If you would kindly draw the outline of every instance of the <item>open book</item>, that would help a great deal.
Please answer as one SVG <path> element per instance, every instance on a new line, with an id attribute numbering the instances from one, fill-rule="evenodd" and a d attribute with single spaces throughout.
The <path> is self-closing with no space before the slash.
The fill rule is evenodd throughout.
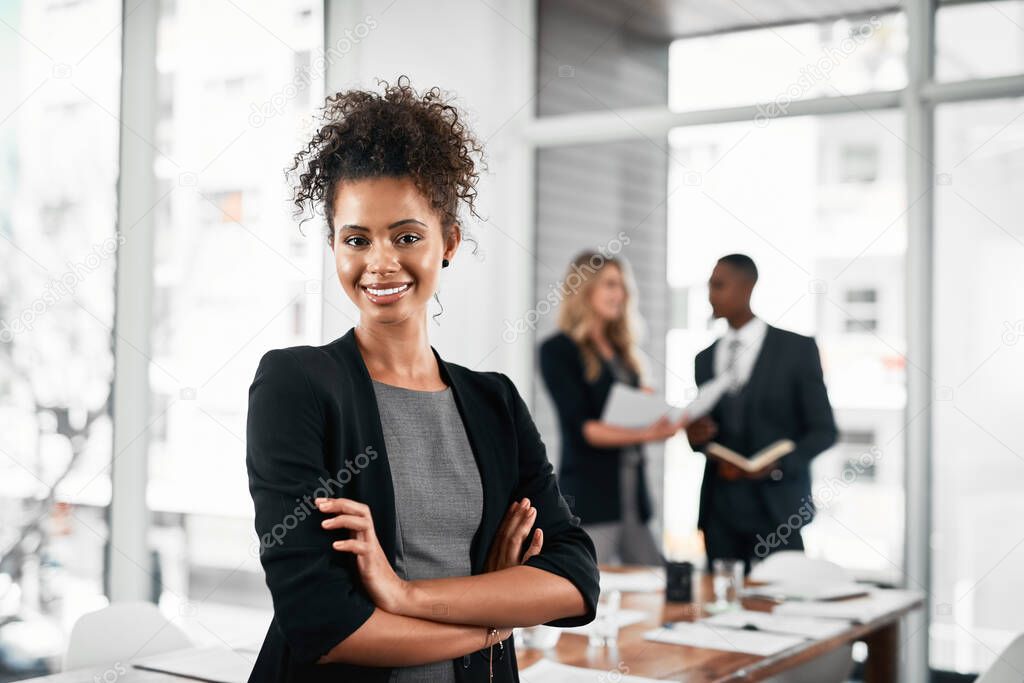
<path id="1" fill-rule="evenodd" d="M 771 444 L 748 458 L 714 441 L 708 443 L 704 448 L 706 455 L 733 465 L 742 470 L 749 473 L 760 471 L 793 451 L 795 447 L 794 442 L 788 439 L 782 439 Z"/>

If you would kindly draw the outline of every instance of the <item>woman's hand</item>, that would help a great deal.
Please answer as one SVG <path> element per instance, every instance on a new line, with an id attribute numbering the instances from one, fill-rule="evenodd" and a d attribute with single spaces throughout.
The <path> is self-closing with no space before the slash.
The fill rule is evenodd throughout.
<path id="1" fill-rule="evenodd" d="M 647 427 L 645 441 L 663 441 L 673 436 L 681 429 L 686 427 L 688 419 L 685 415 L 678 420 L 671 420 L 666 414 Z"/>
<path id="2" fill-rule="evenodd" d="M 536 519 L 536 508 L 531 507 L 529 499 L 525 498 L 513 503 L 500 525 L 485 562 L 485 572 L 491 572 L 523 564 L 531 557 L 540 553 L 543 543 L 543 531 L 539 528 L 534 532 L 530 545 L 520 558 L 521 548 Z"/>
<path id="3" fill-rule="evenodd" d="M 332 516 L 322 521 L 323 528 L 331 530 L 338 529 L 350 529 L 353 533 L 349 539 L 335 541 L 332 545 L 335 550 L 354 553 L 357 558 L 357 564 L 363 584 L 375 605 L 385 611 L 397 614 L 401 613 L 401 607 L 407 599 L 410 585 L 397 575 L 384 553 L 376 535 L 370 510 L 367 505 L 347 498 L 318 498 L 315 502 L 320 511 Z"/>

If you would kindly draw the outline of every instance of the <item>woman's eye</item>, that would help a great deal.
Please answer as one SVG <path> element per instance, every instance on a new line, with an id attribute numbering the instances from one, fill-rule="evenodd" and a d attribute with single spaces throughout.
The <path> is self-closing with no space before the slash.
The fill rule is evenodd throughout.
<path id="1" fill-rule="evenodd" d="M 368 243 L 365 238 L 357 236 L 346 238 L 343 243 L 353 246 L 364 246 L 364 243 Z"/>
<path id="2" fill-rule="evenodd" d="M 406 233 L 399 237 L 398 241 L 403 244 L 412 244 L 420 240 L 420 236 L 410 233 Z"/>

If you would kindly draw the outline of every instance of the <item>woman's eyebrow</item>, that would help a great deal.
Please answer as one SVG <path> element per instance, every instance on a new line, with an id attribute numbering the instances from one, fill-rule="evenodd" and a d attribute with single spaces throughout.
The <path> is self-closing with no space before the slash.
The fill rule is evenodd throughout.
<path id="1" fill-rule="evenodd" d="M 413 223 L 426 227 L 429 227 L 419 220 L 412 218 L 408 218 L 395 222 L 388 226 L 388 230 L 408 224 Z M 356 224 L 344 224 L 341 229 L 349 229 L 366 231 L 370 230 L 367 227 Z"/>

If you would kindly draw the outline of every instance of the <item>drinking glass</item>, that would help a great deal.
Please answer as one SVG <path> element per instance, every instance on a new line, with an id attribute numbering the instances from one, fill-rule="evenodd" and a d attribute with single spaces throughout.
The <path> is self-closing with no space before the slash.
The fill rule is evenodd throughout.
<path id="1" fill-rule="evenodd" d="M 619 627 L 618 619 L 622 592 L 615 590 L 601 592 L 598 603 L 595 618 L 589 628 L 589 643 L 590 647 L 616 646 Z"/>
<path id="2" fill-rule="evenodd" d="M 740 592 L 743 586 L 744 566 L 742 561 L 735 559 L 715 559 L 712 563 L 713 589 L 715 598 L 715 602 L 708 606 L 710 611 L 720 612 L 740 608 Z"/>

